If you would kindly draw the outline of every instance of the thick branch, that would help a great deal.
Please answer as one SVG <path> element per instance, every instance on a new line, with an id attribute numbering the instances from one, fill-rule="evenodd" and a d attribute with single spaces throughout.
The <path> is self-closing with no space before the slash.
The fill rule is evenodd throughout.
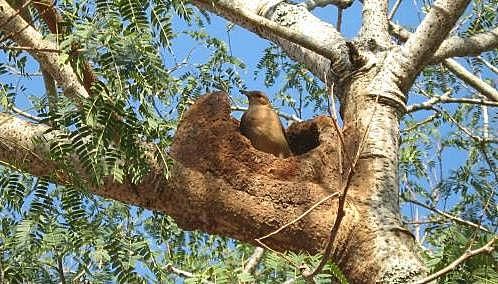
<path id="1" fill-rule="evenodd" d="M 265 6 L 271 1 L 264 0 L 254 1 L 233 1 L 223 0 L 214 2 L 207 0 L 195 0 L 191 2 L 200 8 L 217 14 L 267 39 L 276 43 L 293 59 L 306 65 L 312 73 L 324 81 L 327 74 L 332 71 L 334 76 L 345 76 L 349 74 L 352 68 L 349 58 L 346 42 L 342 36 L 333 26 L 318 19 L 303 7 L 282 2 L 272 7 Z"/>
<path id="2" fill-rule="evenodd" d="M 469 37 L 464 38 L 456 36 L 446 39 L 432 57 L 430 61 L 431 63 L 439 62 L 446 58 L 455 57 L 476 56 L 484 52 L 493 50 L 498 48 L 498 27 L 489 31 L 473 35 Z"/>
<path id="3" fill-rule="evenodd" d="M 486 32 L 477 34 L 464 38 L 456 36 L 450 37 L 443 41 L 433 56 L 427 58 L 430 58 L 426 61 L 433 64 L 443 61 L 446 58 L 453 57 L 476 56 L 483 52 L 489 51 L 498 48 L 498 28 Z M 401 41 L 407 41 L 412 34 L 412 33 L 401 26 L 393 22 L 389 22 L 389 31 Z"/>
<path id="4" fill-rule="evenodd" d="M 50 49 L 54 50 L 58 49 L 55 44 L 47 40 L 43 39 L 42 35 L 31 26 L 4 0 L 0 0 L 0 30 L 4 31 L 11 38 L 20 46 L 28 46 L 34 49 L 28 52 L 38 60 L 44 70 L 48 70 L 55 80 L 65 88 L 65 93 L 70 97 L 77 102 L 89 96 L 87 92 L 80 82 L 77 76 L 70 65 L 66 63 L 62 63 L 63 61 L 58 53 L 50 52 L 44 52 L 38 50 Z"/>
<path id="5" fill-rule="evenodd" d="M 425 60 L 431 56 L 448 34 L 468 4 L 469 0 L 436 0 L 430 11 L 426 16 L 413 35 L 409 37 L 406 43 L 398 50 L 391 51 L 384 62 L 382 70 L 378 74 L 374 82 L 384 82 L 381 84 L 378 83 L 372 87 L 371 93 L 380 94 L 388 92 L 396 92 L 395 87 L 398 87 L 401 93 L 397 95 L 401 100 L 406 99 L 403 94 L 407 92 L 418 74 L 425 64 Z"/>
<path id="6" fill-rule="evenodd" d="M 387 48 L 390 44 L 390 37 L 388 31 L 389 23 L 387 14 L 388 6 L 388 1 L 384 0 L 364 0 L 363 3 L 362 20 L 362 24 L 359 35 L 359 38 L 365 40 L 375 40 L 376 44 Z"/>
<path id="7" fill-rule="evenodd" d="M 483 95 L 489 99 L 493 101 L 498 101 L 498 91 L 482 80 L 468 71 L 456 61 L 452 59 L 444 59 L 443 64 L 458 77 L 466 83 L 471 86 Z M 412 35 L 409 31 L 398 25 L 391 22 L 390 25 L 390 30 L 399 40 L 403 41 L 407 41 Z"/>
<path id="8" fill-rule="evenodd" d="M 498 90 L 494 88 L 470 72 L 465 68 L 452 59 L 445 59 L 443 62 L 444 66 L 447 68 L 459 78 L 466 83 L 471 86 L 472 86 L 483 95 L 489 99 L 498 102 Z"/>
<path id="9" fill-rule="evenodd" d="M 412 37 L 410 37 L 402 48 L 404 56 L 409 64 L 403 67 L 407 70 L 408 83 L 411 83 L 423 66 L 423 62 L 434 53 L 456 23 L 458 19 L 468 4 L 470 0 L 437 0 L 433 5 L 431 9 L 422 22 L 417 28 Z"/>

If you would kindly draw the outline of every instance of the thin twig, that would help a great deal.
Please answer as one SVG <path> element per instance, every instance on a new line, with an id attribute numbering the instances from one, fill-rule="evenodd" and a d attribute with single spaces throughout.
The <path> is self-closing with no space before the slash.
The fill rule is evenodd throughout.
<path id="1" fill-rule="evenodd" d="M 275 250 L 267 245 L 262 241 L 258 239 L 255 239 L 256 242 L 266 249 L 276 254 L 293 266 L 296 267 L 298 267 L 298 264 L 296 263 L 291 259 L 284 254 Z"/>
<path id="2" fill-rule="evenodd" d="M 472 133 L 469 129 L 462 125 L 447 112 L 441 109 L 435 108 L 437 107 L 432 107 L 432 108 L 434 111 L 443 113 L 447 114 L 448 117 L 457 127 L 471 138 L 477 142 L 480 143 L 485 140 L 484 139 L 480 137 L 473 134 Z"/>
<path id="3" fill-rule="evenodd" d="M 336 8 L 338 9 L 337 20 L 336 28 L 338 32 L 341 32 L 342 22 L 343 15 L 343 11 L 344 9 L 340 7 Z"/>
<path id="4" fill-rule="evenodd" d="M 409 132 L 425 124 L 429 123 L 435 119 L 441 116 L 440 115 L 437 111 L 436 113 L 430 116 L 426 119 L 416 123 L 413 125 L 405 129 L 401 130 L 402 133 Z"/>
<path id="5" fill-rule="evenodd" d="M 49 72 L 42 67 L 41 68 L 44 82 L 45 88 L 47 94 L 47 98 L 48 102 L 49 112 L 54 113 L 58 111 L 58 107 L 57 102 L 58 101 L 57 94 L 56 84 L 55 81 Z"/>
<path id="6" fill-rule="evenodd" d="M 419 104 L 415 104 L 407 107 L 407 113 L 409 113 L 424 109 L 429 111 L 435 104 L 440 103 L 458 103 L 475 104 L 479 105 L 498 106 L 498 102 L 480 99 L 464 98 L 452 98 L 444 95 L 440 96 L 433 97 L 427 101 Z"/>
<path id="7" fill-rule="evenodd" d="M 167 69 L 167 74 L 170 74 L 182 67 L 188 64 L 192 55 L 194 51 L 199 45 L 195 45 L 197 46 L 192 47 L 184 58 L 181 62 L 177 62 L 175 57 L 175 65 Z"/>
<path id="8" fill-rule="evenodd" d="M 317 202 L 307 210 L 298 217 L 282 226 L 278 229 L 270 233 L 254 240 L 259 241 L 268 238 L 276 234 L 277 234 L 286 228 L 297 222 L 303 218 L 307 215 L 317 207 L 331 198 L 336 196 L 339 195 L 339 191 L 329 195 Z"/>
<path id="9" fill-rule="evenodd" d="M 61 284 L 65 284 L 66 282 L 63 267 L 63 261 L 62 256 L 58 255 L 57 258 L 57 271 L 58 271 Z"/>
<path id="10" fill-rule="evenodd" d="M 193 273 L 179 269 L 175 267 L 170 263 L 168 263 L 165 268 L 166 270 L 174 273 L 180 276 L 188 278 L 192 278 L 196 276 Z M 213 284 L 215 283 L 207 280 L 201 279 L 201 283 L 209 284 Z"/>
<path id="11" fill-rule="evenodd" d="M 42 119 L 20 109 L 14 106 L 11 107 L 12 112 L 13 112 L 19 115 L 34 121 L 37 122 L 41 122 Z"/>
<path id="12" fill-rule="evenodd" d="M 409 199 L 405 199 L 406 202 L 409 202 L 417 205 L 426 209 L 434 212 L 449 219 L 461 224 L 467 225 L 478 229 L 483 231 L 487 233 L 491 233 L 491 231 L 481 225 L 476 224 L 472 222 L 462 219 L 453 215 L 449 214 L 434 207 L 426 205 L 416 200 Z"/>
<path id="13" fill-rule="evenodd" d="M 483 63 L 492 71 L 497 74 L 498 74 L 498 68 L 491 64 L 491 63 L 480 56 L 477 56 L 477 59 L 481 61 Z"/>
<path id="14" fill-rule="evenodd" d="M 498 239 L 498 237 L 495 236 L 486 244 L 484 246 L 474 250 L 468 250 L 457 259 L 444 268 L 429 276 L 423 279 L 416 282 L 416 284 L 422 284 L 430 282 L 448 273 L 453 270 L 459 265 L 463 262 L 478 254 L 490 253 L 495 249 L 494 244 Z"/>
<path id="15" fill-rule="evenodd" d="M 249 274 L 254 272 L 256 268 L 262 259 L 265 251 L 262 247 L 256 247 L 253 253 L 249 258 L 243 269 L 244 272 L 249 273 Z"/>
<path id="16" fill-rule="evenodd" d="M 2 265 L 3 258 L 0 258 L 0 284 L 3 284 L 4 282 L 4 274 L 3 263 Z M 3 251 L 3 247 L 0 247 L 0 255 L 4 255 Z"/>
<path id="17" fill-rule="evenodd" d="M 446 223 L 450 222 L 445 219 L 438 219 L 434 220 L 426 219 L 428 220 L 408 221 L 403 221 L 404 224 L 410 225 L 415 225 L 432 224 L 437 224 Z"/>
<path id="18" fill-rule="evenodd" d="M 392 19 L 397 11 L 400 5 L 402 0 L 397 0 L 393 6 L 393 7 L 389 14 L 388 19 L 391 20 L 392 20 Z"/>

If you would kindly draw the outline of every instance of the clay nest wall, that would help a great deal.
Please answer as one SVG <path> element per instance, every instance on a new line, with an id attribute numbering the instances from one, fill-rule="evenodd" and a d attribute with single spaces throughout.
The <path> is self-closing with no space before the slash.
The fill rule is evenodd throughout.
<path id="1" fill-rule="evenodd" d="M 337 153 L 339 144 L 338 137 L 331 118 L 323 116 L 304 122 L 293 123 L 287 130 L 288 141 L 294 155 L 286 159 L 282 159 L 255 149 L 247 138 L 242 135 L 239 130 L 239 121 L 230 116 L 230 104 L 227 95 L 223 92 L 215 92 L 200 97 L 190 108 L 186 113 L 179 124 L 171 150 L 171 154 L 175 160 L 179 161 L 185 166 L 204 173 L 210 173 L 216 176 L 225 177 L 242 174 L 257 174 L 265 176 L 271 179 L 297 182 L 298 181 L 308 181 L 321 184 L 328 183 L 332 180 L 337 180 Z"/>
<path id="2" fill-rule="evenodd" d="M 340 143 L 331 118 L 323 116 L 304 122 L 292 124 L 287 131 L 290 146 L 296 155 L 283 159 L 255 149 L 247 138 L 239 132 L 239 121 L 232 117 L 229 100 L 224 92 L 215 92 L 200 97 L 185 114 L 180 123 L 170 152 L 173 158 L 184 166 L 216 180 L 212 187 L 212 195 L 202 209 L 209 224 L 203 224 L 204 228 L 213 228 L 211 232 L 220 233 L 254 243 L 254 239 L 247 239 L 248 234 L 256 238 L 271 232 L 294 220 L 317 202 L 339 190 L 339 174 L 337 156 Z M 304 218 L 268 240 L 277 249 L 305 250 L 314 253 L 318 252 L 327 238 L 330 226 L 337 209 L 337 198 L 323 203 Z M 339 241 L 348 238 L 347 222 L 343 222 L 343 235 L 338 237 Z M 230 206 L 226 206 L 235 195 L 239 199 L 246 199 L 237 204 L 231 200 Z M 354 218 L 354 214 L 350 214 L 346 219 Z M 230 219 L 237 215 L 237 220 Z"/>

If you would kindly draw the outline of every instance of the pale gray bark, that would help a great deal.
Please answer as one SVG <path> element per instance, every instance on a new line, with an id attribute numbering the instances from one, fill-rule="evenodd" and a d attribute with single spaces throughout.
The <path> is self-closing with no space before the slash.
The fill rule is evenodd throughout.
<path id="1" fill-rule="evenodd" d="M 345 40 L 342 36 L 333 26 L 318 19 L 303 7 L 282 2 L 273 7 L 269 7 L 265 4 L 272 1 L 263 0 L 255 1 L 231 1 L 225 0 L 214 2 L 206 0 L 195 0 L 191 2 L 200 8 L 217 14 L 277 44 L 293 59 L 306 65 L 312 73 L 323 81 L 327 78 L 348 76 L 352 69 Z M 262 26 L 263 18 L 256 15 L 262 15 L 277 25 L 270 25 Z"/>
<path id="2" fill-rule="evenodd" d="M 399 149 L 399 121 L 402 115 L 402 111 L 396 103 L 385 99 L 390 95 L 385 93 L 374 96 L 366 91 L 371 83 L 368 77 L 372 78 L 376 75 L 373 69 L 372 74 L 367 74 L 364 79 L 357 79 L 348 91 L 349 95 L 344 103 L 344 119 L 347 129 L 350 125 L 356 125 L 361 133 L 366 133 L 366 143 L 360 157 L 364 163 L 368 163 L 369 171 L 372 176 L 364 180 L 375 193 L 363 201 L 368 209 L 367 222 L 374 227 L 372 242 L 375 258 L 383 263 L 381 270 L 377 273 L 376 283 L 411 283 L 426 272 L 422 260 L 417 254 L 416 244 L 410 232 L 403 227 L 399 211 L 398 163 Z"/>
<path id="3" fill-rule="evenodd" d="M 472 87 L 484 96 L 493 101 L 498 101 L 498 91 L 494 88 L 467 70 L 455 60 L 451 59 L 443 59 L 442 63 L 455 75 L 470 86 Z M 391 22 L 390 27 L 391 32 L 401 41 L 407 41 L 413 34 L 402 27 Z M 430 62 L 430 60 L 427 61 Z"/>
<path id="4" fill-rule="evenodd" d="M 494 49 L 498 48 L 498 27 L 489 31 L 463 38 L 458 36 L 453 36 L 445 39 L 435 53 L 426 60 L 427 63 L 433 64 L 438 63 L 447 58 L 453 57 L 476 56 L 483 52 L 491 51 Z M 399 40 L 406 41 L 413 34 L 401 26 L 390 21 L 390 30 Z"/>
<path id="5" fill-rule="evenodd" d="M 381 47 L 386 48 L 391 46 L 389 33 L 388 32 L 389 24 L 388 15 L 387 17 L 388 1 L 386 0 L 363 0 L 362 20 L 362 24 L 358 38 L 361 40 L 375 40 L 375 44 Z"/>
<path id="6" fill-rule="evenodd" d="M 248 260 L 244 267 L 243 271 L 247 273 L 253 273 L 256 269 L 258 265 L 261 261 L 263 257 L 265 251 L 264 249 L 260 247 L 256 247 L 253 253 Z"/>
<path id="7" fill-rule="evenodd" d="M 19 46 L 25 47 L 29 47 L 28 52 L 41 64 L 43 69 L 49 71 L 54 79 L 65 88 L 65 93 L 77 102 L 84 98 L 90 97 L 87 92 L 80 82 L 77 76 L 69 64 L 64 63 L 59 53 L 53 51 L 58 50 L 58 46 L 50 41 L 43 39 L 40 33 L 29 24 L 4 0 L 0 0 L 0 30 L 4 31 L 8 37 L 12 38 Z"/>
<path id="8" fill-rule="evenodd" d="M 463 81 L 471 86 L 475 87 L 481 94 L 485 96 L 491 100 L 498 102 L 498 90 L 494 88 L 470 72 L 456 61 L 452 59 L 445 59 L 443 62 L 444 66 L 446 67 L 459 78 L 463 80 Z"/>
<path id="9" fill-rule="evenodd" d="M 383 92 L 380 90 L 392 90 L 396 85 L 402 93 L 406 93 L 411 86 L 415 78 L 424 66 L 425 60 L 431 56 L 448 34 L 468 4 L 469 0 L 439 0 L 434 2 L 431 9 L 422 22 L 417 28 L 415 32 L 400 49 L 392 51 L 387 57 L 382 70 L 374 81 L 384 81 L 386 82 L 374 87 L 374 93 Z"/>
<path id="10" fill-rule="evenodd" d="M 475 56 L 479 55 L 483 52 L 490 51 L 498 48 L 498 27 L 486 32 L 477 34 L 464 38 L 456 36 L 450 37 L 444 41 L 435 53 L 430 60 L 431 63 L 438 62 L 446 58 L 454 57 Z"/>

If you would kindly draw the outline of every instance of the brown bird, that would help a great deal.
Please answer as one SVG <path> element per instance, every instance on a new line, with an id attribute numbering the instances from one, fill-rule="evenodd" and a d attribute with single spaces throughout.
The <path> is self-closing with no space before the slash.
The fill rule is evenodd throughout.
<path id="1" fill-rule="evenodd" d="M 291 156 L 292 154 L 288 144 L 282 124 L 276 112 L 273 110 L 268 98 L 262 91 L 240 91 L 249 98 L 249 106 L 247 111 L 242 116 L 240 124 L 240 130 L 242 134 L 248 138 L 256 149 L 269 153 L 281 158 L 285 158 Z"/>

